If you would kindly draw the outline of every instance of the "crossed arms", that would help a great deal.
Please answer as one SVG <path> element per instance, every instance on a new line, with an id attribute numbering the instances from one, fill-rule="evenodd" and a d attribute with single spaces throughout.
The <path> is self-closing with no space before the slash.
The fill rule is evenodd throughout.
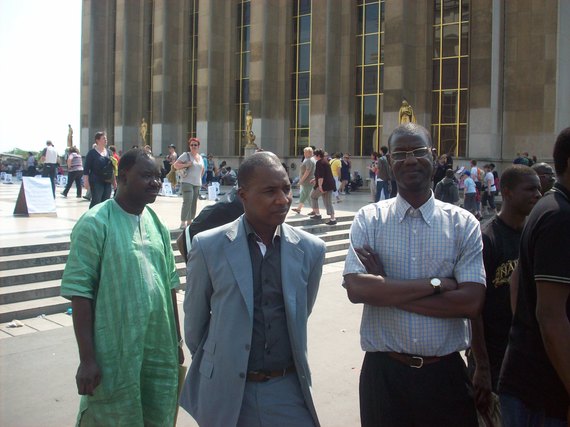
<path id="1" fill-rule="evenodd" d="M 427 316 L 446 318 L 456 318 L 461 317 L 472 318 L 478 315 L 482 309 L 485 293 L 485 287 L 478 283 L 471 282 L 457 283 L 453 278 L 441 278 L 441 294 L 435 294 L 429 278 L 409 280 L 400 280 L 392 279 L 386 276 L 378 255 L 370 246 L 364 244 L 363 248 L 355 248 L 355 252 L 366 269 L 367 274 L 355 273 L 345 275 L 345 282 L 349 300 L 354 303 L 363 303 L 379 307 L 386 306 L 392 306 L 407 311 Z"/>

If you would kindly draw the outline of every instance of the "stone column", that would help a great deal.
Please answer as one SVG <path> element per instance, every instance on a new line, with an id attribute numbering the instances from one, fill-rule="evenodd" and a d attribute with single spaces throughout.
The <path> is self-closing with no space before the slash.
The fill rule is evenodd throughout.
<path id="1" fill-rule="evenodd" d="M 113 82 L 108 82 L 108 76 L 113 75 L 114 63 L 114 56 L 113 52 L 115 25 L 115 0 L 83 0 L 82 49 L 81 94 L 81 110 L 80 151 L 84 156 L 94 143 L 94 134 L 98 131 L 106 131 L 113 141 L 113 120 L 114 88 Z"/>
<path id="2" fill-rule="evenodd" d="M 471 2 L 470 31 L 470 65 L 468 147 L 467 158 L 485 158 L 496 160 L 501 159 L 502 145 L 503 89 L 504 29 L 504 8 L 502 0 L 481 0 L 477 2 Z"/>
<path id="3" fill-rule="evenodd" d="M 118 23 L 115 46 L 115 101 L 114 124 L 114 143 L 118 150 L 126 151 L 134 145 L 141 145 L 142 141 L 139 134 L 140 123 L 143 117 L 148 121 L 148 87 L 150 83 L 148 78 L 150 49 L 148 41 L 149 24 L 152 14 L 150 7 L 145 7 L 146 0 L 117 0 L 117 8 L 116 19 Z M 147 143 L 150 143 L 150 134 L 147 134 Z"/>
<path id="4" fill-rule="evenodd" d="M 356 9 L 354 3 L 334 0 L 316 1 L 312 2 L 311 85 L 311 106 L 310 129 L 311 145 L 324 148 L 330 153 L 338 151 L 349 151 L 353 150 L 354 127 L 355 59 L 352 49 L 355 45 L 356 18 L 355 17 Z"/>
<path id="5" fill-rule="evenodd" d="M 235 87 L 235 52 L 237 48 L 236 25 L 237 8 L 233 1 L 221 0 L 200 1 L 199 13 L 198 44 L 198 63 L 197 130 L 197 136 L 201 141 L 201 146 L 203 151 L 215 153 L 216 157 L 234 155 L 234 133 Z"/>
<path id="6" fill-rule="evenodd" d="M 380 146 L 387 145 L 387 140 L 391 132 L 399 123 L 398 113 L 401 105 L 402 99 L 406 98 L 413 108 L 417 119 L 417 123 L 429 129 L 431 124 L 431 82 L 433 49 L 432 44 L 433 1 L 391 0 L 386 0 L 385 9 L 384 70 L 384 104 L 382 121 L 384 126 Z"/>
<path id="7" fill-rule="evenodd" d="M 188 28 L 187 22 L 189 18 L 188 11 L 183 2 L 173 2 L 165 0 L 154 0 L 153 21 L 152 72 L 152 115 L 149 119 L 152 130 L 152 148 L 155 155 L 167 152 L 167 146 L 172 143 L 180 146 L 179 141 L 186 141 L 186 133 L 185 128 L 188 87 L 184 87 L 185 73 L 187 66 L 187 52 L 188 34 L 183 30 Z"/>

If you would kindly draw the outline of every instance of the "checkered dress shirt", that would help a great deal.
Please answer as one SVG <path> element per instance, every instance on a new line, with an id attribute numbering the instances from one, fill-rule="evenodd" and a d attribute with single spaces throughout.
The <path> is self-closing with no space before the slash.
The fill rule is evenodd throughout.
<path id="1" fill-rule="evenodd" d="M 458 207 L 436 200 L 432 194 L 431 198 L 418 209 L 414 209 L 400 196 L 363 207 L 356 215 L 350 231 L 350 245 L 343 274 L 366 273 L 365 268 L 358 258 L 354 248 L 361 248 L 365 244 L 370 245 L 379 255 L 387 276 L 394 279 L 405 280 L 436 277 L 443 278 L 454 278 L 458 283 L 473 282 L 485 285 L 485 273 L 482 256 L 482 241 L 479 223 L 470 213 Z M 468 348 L 471 339 L 470 322 L 466 318 L 437 318 L 409 312 L 393 307 L 377 307 L 364 304 L 361 326 L 361 346 L 364 351 L 390 351 L 427 356 L 440 356 Z"/>

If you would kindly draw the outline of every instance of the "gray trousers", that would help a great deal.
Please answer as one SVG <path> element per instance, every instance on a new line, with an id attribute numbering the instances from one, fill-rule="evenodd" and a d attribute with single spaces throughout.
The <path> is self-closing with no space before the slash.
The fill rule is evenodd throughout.
<path id="1" fill-rule="evenodd" d="M 318 188 L 312 190 L 311 195 L 311 206 L 313 210 L 319 209 L 318 203 L 318 199 L 321 195 L 323 198 L 323 202 L 326 209 L 327 215 L 331 216 L 334 215 L 334 209 L 332 205 L 332 191 L 321 192 Z"/>
<path id="2" fill-rule="evenodd" d="M 183 201 L 181 213 L 181 221 L 190 221 L 194 219 L 196 215 L 197 203 L 199 196 L 199 191 L 202 186 L 195 186 L 191 184 L 182 182 L 180 187 L 182 196 L 183 196 Z"/>
<path id="3" fill-rule="evenodd" d="M 282 377 L 274 378 L 266 382 L 246 382 L 242 404 L 237 426 L 242 427 L 313 427 L 315 423 L 305 403 L 299 381 L 295 372 Z"/>

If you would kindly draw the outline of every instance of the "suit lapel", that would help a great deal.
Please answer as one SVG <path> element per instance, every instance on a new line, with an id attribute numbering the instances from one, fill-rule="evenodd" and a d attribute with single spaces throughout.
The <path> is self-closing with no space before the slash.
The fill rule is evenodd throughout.
<path id="1" fill-rule="evenodd" d="M 225 256 L 231 269 L 247 308 L 250 318 L 253 319 L 253 285 L 251 261 L 249 254 L 249 248 L 245 231 L 242 221 L 244 221 L 244 215 L 239 220 L 235 221 L 233 226 L 225 233 L 230 243 L 224 247 Z"/>

